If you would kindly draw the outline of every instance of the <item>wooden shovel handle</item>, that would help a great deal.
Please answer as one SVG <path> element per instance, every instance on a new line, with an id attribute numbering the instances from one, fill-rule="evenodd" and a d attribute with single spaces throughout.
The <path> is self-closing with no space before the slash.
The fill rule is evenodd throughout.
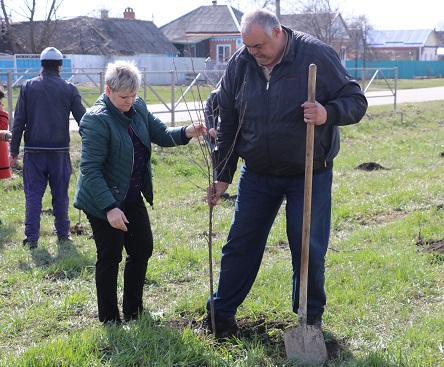
<path id="1" fill-rule="evenodd" d="M 301 262 L 300 277 L 300 288 L 299 303 L 298 318 L 300 323 L 306 324 L 307 312 L 307 296 L 308 274 L 309 249 L 310 233 L 311 210 L 312 192 L 313 161 L 314 131 L 314 125 L 307 124 L 306 145 L 305 177 L 304 188 L 304 202 L 303 213 L 302 236 Z M 310 64 L 309 68 L 308 83 L 308 102 L 315 102 L 316 90 L 316 78 L 317 66 L 314 64 Z"/>

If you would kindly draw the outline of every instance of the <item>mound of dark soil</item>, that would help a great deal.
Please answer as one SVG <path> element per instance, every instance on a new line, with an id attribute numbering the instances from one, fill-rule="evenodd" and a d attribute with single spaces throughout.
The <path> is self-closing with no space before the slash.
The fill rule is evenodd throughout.
<path id="1" fill-rule="evenodd" d="M 283 337 L 283 331 L 289 327 L 294 325 L 294 321 L 266 321 L 264 317 L 256 320 L 242 319 L 237 319 L 238 331 L 235 336 L 236 338 L 259 341 L 264 345 L 273 346 L 273 350 L 277 350 L 282 359 L 286 359 L 285 347 Z M 327 336 L 324 331 L 329 360 L 335 359 L 341 351 L 348 347 L 348 343 L 346 339 L 341 340 L 337 340 L 328 333 Z M 187 327 L 198 330 L 200 323 L 195 320 L 181 319 L 170 319 L 165 323 L 170 327 L 177 330 L 181 330 Z M 233 340 L 228 341 L 225 339 L 218 339 L 217 343 L 230 349 L 236 348 L 233 345 Z"/>
<path id="2" fill-rule="evenodd" d="M 70 227 L 70 233 L 76 235 L 82 235 L 86 233 L 87 232 L 87 228 L 82 224 L 80 223 L 78 223 L 73 226 Z"/>
<path id="3" fill-rule="evenodd" d="M 367 163 L 363 163 L 357 166 L 356 169 L 364 170 L 365 171 L 384 170 L 388 170 L 388 168 L 386 168 L 379 164 L 374 162 L 365 162 Z"/>
<path id="4" fill-rule="evenodd" d="M 426 252 L 435 252 L 440 254 L 444 254 L 444 240 L 438 240 L 440 241 L 432 242 L 427 242 L 421 246 L 423 246 L 423 251 Z"/>

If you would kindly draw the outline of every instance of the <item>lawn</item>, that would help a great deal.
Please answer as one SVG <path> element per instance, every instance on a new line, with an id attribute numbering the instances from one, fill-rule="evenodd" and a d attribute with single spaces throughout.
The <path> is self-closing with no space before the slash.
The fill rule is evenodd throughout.
<path id="1" fill-rule="evenodd" d="M 43 205 L 40 247 L 32 252 L 22 246 L 24 223 L 24 200 L 21 170 L 14 170 L 12 179 L 0 181 L 4 199 L 0 211 L 0 366 L 212 366 L 298 366 L 295 361 L 286 361 L 282 330 L 298 321 L 291 311 L 291 275 L 290 256 L 286 237 L 284 206 L 280 211 L 269 237 L 263 262 L 253 289 L 237 314 L 240 330 L 238 336 L 222 341 L 194 332 L 205 313 L 205 303 L 209 294 L 208 221 L 209 215 L 204 193 L 208 182 L 201 144 L 194 141 L 185 147 L 163 148 L 153 147 L 155 202 L 149 212 L 154 234 L 155 248 L 146 273 L 144 296 L 146 311 L 139 321 L 120 327 L 102 327 L 97 319 L 94 277 L 95 249 L 91 231 L 84 214 L 70 207 L 74 245 L 56 245 L 50 195 L 46 192 Z M 324 335 L 329 353 L 328 367 L 444 367 L 444 243 L 444 101 L 401 104 L 402 117 L 389 106 L 371 107 L 360 124 L 341 128 L 341 151 L 335 162 L 333 192 L 332 231 L 326 262 L 326 289 L 328 298 L 324 321 Z M 216 284 L 221 250 L 227 234 L 233 212 L 234 198 L 222 202 L 213 210 L 213 262 Z M 74 169 L 70 190 L 72 199 L 78 171 L 80 139 L 76 132 L 72 132 L 72 157 Z M 227 190 L 233 198 L 236 193 L 236 184 Z M 119 277 L 119 295 L 123 284 Z"/>

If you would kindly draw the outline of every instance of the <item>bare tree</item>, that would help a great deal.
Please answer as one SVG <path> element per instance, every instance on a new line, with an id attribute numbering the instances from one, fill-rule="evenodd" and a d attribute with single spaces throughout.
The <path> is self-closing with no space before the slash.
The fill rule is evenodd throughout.
<path id="1" fill-rule="evenodd" d="M 299 4 L 296 9 L 292 10 L 302 15 L 299 20 L 298 29 L 312 35 L 326 43 L 332 45 L 333 40 L 347 38 L 348 35 L 342 33 L 344 30 L 344 23 L 341 16 L 341 12 L 339 6 L 333 6 L 330 0 L 309 0 Z"/>
<path id="2" fill-rule="evenodd" d="M 363 67 L 365 68 L 366 62 L 369 58 L 369 51 L 367 45 L 368 41 L 369 33 L 373 28 L 368 19 L 366 15 L 359 15 L 361 16 L 354 17 L 348 20 L 348 26 L 351 39 L 351 52 L 355 61 L 355 68 L 358 64 L 358 60 L 362 59 L 363 63 Z"/>
<path id="3" fill-rule="evenodd" d="M 14 54 L 17 53 L 18 46 L 12 30 L 10 18 L 8 15 L 7 9 L 4 0 L 0 0 L 0 3 L 2 10 L 3 17 L 2 22 L 2 38 L 8 38 L 12 48 L 12 51 Z"/>
<path id="4" fill-rule="evenodd" d="M 39 53 L 47 46 L 56 29 L 57 21 L 56 12 L 64 0 L 49 0 L 46 4 L 46 12 L 42 21 L 36 21 L 36 15 L 38 10 L 37 5 L 37 0 L 14 0 L 13 3 L 6 0 L 0 0 L 4 26 L 6 30 L 5 38 L 10 42 L 14 54 L 20 52 Z M 22 35 L 15 34 L 12 19 L 12 11 L 19 18 L 28 20 L 29 30 L 29 39 L 24 39 Z"/>

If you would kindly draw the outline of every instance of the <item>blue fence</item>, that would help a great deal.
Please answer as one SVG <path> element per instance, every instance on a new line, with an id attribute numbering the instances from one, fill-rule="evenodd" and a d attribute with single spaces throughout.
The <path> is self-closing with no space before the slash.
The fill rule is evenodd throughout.
<path id="1" fill-rule="evenodd" d="M 12 80 L 13 82 L 19 79 L 26 80 L 36 76 L 39 72 L 41 68 L 40 59 L 34 58 L 16 58 L 14 66 L 14 59 L 6 59 L 0 60 L 0 66 L 1 80 L 2 84 L 7 83 L 7 76 L 3 73 L 7 73 L 8 71 L 13 72 Z M 63 73 L 72 73 L 72 64 L 71 59 L 66 59 L 66 57 L 63 61 Z"/>
<path id="2" fill-rule="evenodd" d="M 371 69 L 392 69 L 384 71 L 385 78 L 394 78 L 394 72 L 393 68 L 398 67 L 398 79 L 430 78 L 444 77 L 444 61 L 411 61 L 407 60 L 391 61 L 372 61 L 366 60 L 365 67 Z M 12 80 L 14 83 L 17 79 L 26 80 L 37 75 L 40 70 L 40 60 L 37 58 L 16 58 L 15 65 L 13 58 L 9 59 L 0 59 L 0 65 L 1 81 L 3 84 L 7 82 L 5 74 L 9 71 L 13 72 Z M 362 79 L 362 72 L 363 64 L 362 60 L 357 61 L 349 60 L 346 63 L 346 68 L 358 79 Z M 66 76 L 72 73 L 72 60 L 67 58 L 63 60 L 63 72 Z M 371 78 L 372 70 L 369 70 L 365 76 L 365 79 Z"/>
<path id="3" fill-rule="evenodd" d="M 398 78 L 401 79 L 429 78 L 444 77 L 444 61 L 420 61 L 400 60 L 398 61 L 366 61 L 365 68 L 375 69 L 393 69 L 391 70 L 387 70 L 387 76 L 384 72 L 385 78 L 394 78 L 394 72 L 393 68 L 398 67 Z M 353 69 L 363 69 L 363 62 L 361 61 L 356 62 L 352 60 L 348 60 L 346 63 L 346 68 L 350 70 L 351 74 L 358 79 L 362 79 L 362 71 Z M 366 79 L 368 79 L 370 75 L 365 75 Z"/>

